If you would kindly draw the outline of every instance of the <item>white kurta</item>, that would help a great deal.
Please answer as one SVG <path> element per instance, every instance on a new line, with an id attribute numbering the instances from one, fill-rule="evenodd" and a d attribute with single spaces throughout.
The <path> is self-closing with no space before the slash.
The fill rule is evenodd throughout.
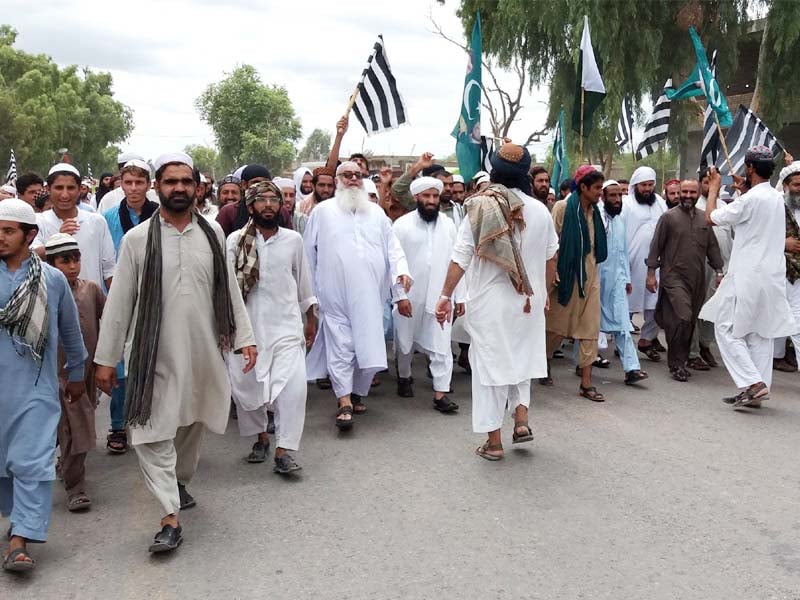
<path id="1" fill-rule="evenodd" d="M 474 258 L 475 246 L 469 216 L 465 213 L 451 259 L 467 272 L 469 294 L 465 326 L 471 337 L 470 359 L 473 371 L 482 386 L 498 386 L 517 385 L 530 379 L 544 377 L 547 373 L 544 306 L 547 295 L 545 272 L 545 262 L 554 256 L 558 248 L 558 240 L 552 218 L 544 204 L 517 190 L 513 190 L 525 203 L 523 215 L 527 227 L 521 232 L 515 229 L 514 237 L 518 244 L 533 292 L 530 312 L 524 312 L 525 298 L 514 289 L 507 273 L 494 263 Z"/>
<path id="2" fill-rule="evenodd" d="M 268 405 L 276 405 L 277 421 L 276 434 L 278 447 L 296 449 L 303 429 L 306 397 L 305 349 L 302 314 L 317 302 L 312 292 L 311 278 L 301 236 L 292 230 L 279 228 L 277 233 L 265 241 L 259 231 L 256 236 L 256 248 L 259 258 L 259 278 L 255 288 L 249 292 L 246 305 L 255 336 L 258 352 L 256 368 L 246 374 L 242 373 L 241 359 L 231 352 L 227 358 L 233 398 L 241 412 L 256 411 Z M 236 250 L 243 230 L 232 232 L 227 241 L 227 257 L 231 267 L 235 264 Z M 266 423 L 255 432 L 241 429 L 247 419 L 240 414 L 240 431 L 244 436 L 265 431 Z M 280 395 L 290 385 L 297 392 L 288 397 Z M 259 413 L 265 420 L 267 415 Z"/>
<path id="3" fill-rule="evenodd" d="M 704 306 L 700 314 L 700 319 L 716 322 L 720 313 L 727 315 L 732 312 L 732 335 L 737 338 L 743 338 L 750 333 L 755 333 L 764 338 L 773 338 L 797 334 L 797 326 L 792 316 L 786 296 L 786 267 L 784 254 L 785 234 L 785 213 L 783 196 L 771 187 L 767 181 L 756 186 L 730 203 L 719 207 L 711 213 L 711 218 L 715 224 L 733 228 L 735 234 L 728 271 L 715 294 Z M 721 310 L 722 305 L 728 302 L 734 302 L 733 311 Z"/>
<path id="4" fill-rule="evenodd" d="M 650 206 L 638 203 L 633 195 L 623 196 L 623 212 L 621 216 L 624 218 L 626 225 L 632 292 L 628 297 L 629 311 L 633 313 L 639 313 L 645 310 L 655 310 L 658 294 L 647 291 L 645 286 L 647 274 L 647 267 L 645 263 L 658 219 L 668 210 L 665 201 L 657 194 L 655 203 Z M 658 271 L 655 276 L 658 280 Z"/>
<path id="5" fill-rule="evenodd" d="M 312 276 L 312 283 L 320 308 L 318 335 L 307 358 L 308 379 L 322 378 L 335 369 L 381 370 L 387 367 L 386 352 L 383 331 L 383 311 L 392 285 L 400 275 L 410 275 L 403 251 L 392 230 L 392 223 L 378 205 L 370 203 L 355 213 L 342 209 L 335 197 L 317 205 L 309 218 L 304 235 L 304 242 Z M 329 364 L 334 357 L 334 349 L 346 349 L 353 357 L 345 357 L 349 367 Z M 332 381 L 340 373 L 331 372 Z"/>
<path id="6" fill-rule="evenodd" d="M 102 215 L 82 210 L 77 210 L 77 221 L 80 229 L 72 236 L 77 240 L 81 254 L 81 266 L 80 277 L 95 282 L 104 289 L 104 280 L 113 277 L 116 263 L 116 254 L 112 238 L 106 220 Z M 49 238 L 60 231 L 63 222 L 52 209 L 37 215 L 39 231 L 31 246 L 35 249 L 44 246 Z"/>
<path id="7" fill-rule="evenodd" d="M 194 214 L 191 223 L 181 232 L 161 220 L 162 264 L 162 315 L 153 393 L 151 419 L 147 425 L 130 427 L 133 445 L 172 440 L 178 428 L 202 423 L 213 432 L 223 434 L 227 424 L 231 391 L 226 365 L 218 344 L 212 297 L 213 275 L 213 255 L 207 238 L 196 222 L 200 215 Z M 138 310 L 139 287 L 146 284 L 141 279 L 151 219 L 129 230 L 121 244 L 117 270 L 103 314 L 95 360 L 100 365 L 115 367 L 124 354 L 126 368 L 130 364 L 129 360 Z M 228 278 L 237 332 L 232 344 L 235 351 L 255 343 L 250 323 L 232 268 L 228 267 Z M 225 247 L 224 233 L 218 224 L 211 222 L 221 246 Z M 240 365 L 244 367 L 243 359 L 239 356 Z"/>
<path id="8" fill-rule="evenodd" d="M 440 214 L 436 221 L 431 223 L 425 222 L 419 215 L 418 211 L 414 210 L 396 220 L 392 227 L 405 255 L 415 283 L 407 295 L 399 286 L 395 286 L 396 293 L 395 300 L 409 299 L 412 306 L 412 318 L 400 315 L 395 304 L 393 312 L 395 331 L 395 343 L 400 353 L 409 355 L 415 345 L 424 350 L 437 354 L 446 354 L 450 352 L 451 324 L 446 322 L 442 328 L 435 318 L 435 306 L 441 293 L 456 237 L 456 228 L 452 220 L 444 214 Z M 458 291 L 454 295 L 454 304 L 460 301 Z"/>

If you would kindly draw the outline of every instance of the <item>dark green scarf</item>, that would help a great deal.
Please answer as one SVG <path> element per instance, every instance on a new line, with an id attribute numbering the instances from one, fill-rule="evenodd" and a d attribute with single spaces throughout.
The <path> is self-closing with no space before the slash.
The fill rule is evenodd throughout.
<path id="1" fill-rule="evenodd" d="M 584 285 L 586 280 L 586 263 L 585 259 L 591 248 L 591 242 L 586 218 L 579 200 L 579 195 L 576 190 L 568 197 L 559 244 L 559 256 L 557 266 L 557 270 L 559 278 L 558 289 L 558 303 L 565 306 L 570 302 L 574 284 L 577 279 L 579 294 L 581 298 L 585 297 Z M 595 257 L 598 264 L 606 260 L 607 256 L 607 246 L 606 235 L 598 207 L 593 204 L 594 247 Z"/>

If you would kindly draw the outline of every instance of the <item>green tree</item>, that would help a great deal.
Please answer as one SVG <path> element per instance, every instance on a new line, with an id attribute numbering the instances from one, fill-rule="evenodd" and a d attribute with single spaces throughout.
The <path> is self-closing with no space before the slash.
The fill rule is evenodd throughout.
<path id="1" fill-rule="evenodd" d="M 220 157 L 216 149 L 211 147 L 198 144 L 191 144 L 184 147 L 184 152 L 191 157 L 195 167 L 201 171 L 209 173 L 216 179 L 221 172 L 226 170 L 220 163 Z"/>
<path id="2" fill-rule="evenodd" d="M 304 161 L 317 160 L 326 160 L 330 151 L 331 143 L 331 133 L 318 128 L 313 130 L 299 154 L 299 158 Z"/>
<path id="3" fill-rule="evenodd" d="M 554 124 L 561 106 L 570 114 L 574 97 L 577 58 L 583 15 L 589 17 L 594 48 L 607 90 L 607 96 L 596 115 L 597 128 L 587 140 L 585 153 L 589 159 L 608 167 L 614 155 L 613 135 L 623 96 L 630 95 L 638 106 L 643 96 L 658 97 L 668 76 L 681 82 L 694 66 L 695 60 L 687 32 L 689 25 L 694 25 L 706 45 L 718 50 L 718 73 L 723 83 L 735 70 L 738 58 L 737 47 L 751 8 L 763 0 L 647 0 L 510 0 L 498 3 L 494 0 L 462 0 L 459 12 L 465 32 L 470 31 L 476 10 L 481 10 L 484 51 L 507 67 L 516 58 L 522 59 L 530 68 L 531 85 L 550 85 L 548 126 Z M 675 102 L 673 106 L 670 138 L 675 144 L 685 140 L 688 119 L 697 117 L 697 105 L 691 102 Z M 571 145 L 577 145 L 577 133 L 568 137 Z"/>
<path id="4" fill-rule="evenodd" d="M 213 130 L 223 161 L 238 165 L 250 163 L 260 163 L 277 172 L 286 169 L 294 159 L 296 154 L 294 143 L 301 137 L 301 127 L 285 88 L 277 86 L 263 84 L 255 68 L 249 65 L 241 65 L 219 82 L 210 85 L 196 101 L 196 109 Z"/>
<path id="5" fill-rule="evenodd" d="M 61 69 L 47 55 L 32 55 L 13 48 L 18 33 L 8 25 L 1 25 L 0 30 L 0 161 L 6 161 L 12 147 L 15 151 L 19 172 L 31 170 L 45 172 L 58 157 L 59 148 L 67 148 L 76 166 L 83 171 L 90 162 L 95 173 L 115 166 L 118 149 L 114 145 L 123 142 L 129 135 L 134 125 L 130 108 L 113 99 L 112 75 L 71 66 Z"/>

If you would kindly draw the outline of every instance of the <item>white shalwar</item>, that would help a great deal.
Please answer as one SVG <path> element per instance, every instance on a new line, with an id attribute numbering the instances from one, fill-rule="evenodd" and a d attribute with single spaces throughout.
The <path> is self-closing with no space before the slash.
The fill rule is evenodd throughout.
<path id="1" fill-rule="evenodd" d="M 518 405 L 530 406 L 530 380 L 547 376 L 544 305 L 547 295 L 545 272 L 546 261 L 554 257 L 558 249 L 558 239 L 551 216 L 544 204 L 515 188 L 514 193 L 524 201 L 523 216 L 526 225 L 524 231 L 514 230 L 514 235 L 533 290 L 530 313 L 524 311 L 525 297 L 516 292 L 507 273 L 494 263 L 475 257 L 475 245 L 469 215 L 464 215 L 453 251 L 452 260 L 465 270 L 469 292 L 465 326 L 471 338 L 469 357 L 472 370 L 472 423 L 474 432 L 484 433 L 497 430 L 502 426 L 505 410 L 513 411 Z"/>
<path id="2" fill-rule="evenodd" d="M 305 347 L 302 314 L 317 303 L 311 288 L 311 277 L 301 235 L 291 230 L 279 228 L 276 234 L 265 240 L 259 231 L 256 235 L 256 248 L 259 259 L 259 278 L 255 287 L 249 291 L 246 306 L 256 338 L 258 356 L 255 368 L 246 374 L 242 373 L 241 358 L 230 353 L 227 360 L 232 389 L 232 396 L 237 406 L 239 432 L 243 436 L 252 436 L 266 431 L 268 421 L 267 408 L 275 412 L 276 447 L 291 450 L 298 450 L 304 426 L 307 392 L 305 361 Z M 227 257 L 231 266 L 235 264 L 236 249 L 243 231 L 239 230 L 232 233 L 227 240 Z"/>
<path id="3" fill-rule="evenodd" d="M 655 230 L 656 225 L 662 214 L 667 211 L 667 206 L 662 197 L 656 194 L 655 202 L 651 205 L 637 203 L 634 195 L 627 195 L 623 197 L 623 209 L 622 216 L 626 224 L 627 240 L 632 291 L 628 296 L 629 313 L 644 313 L 644 324 L 641 331 L 640 339 L 651 340 L 657 336 L 658 330 L 654 317 L 654 312 L 659 294 L 649 292 L 646 288 L 647 268 L 645 261 L 649 253 L 650 246 Z M 656 274 L 657 281 L 659 274 L 657 269 Z"/>
<path id="4" fill-rule="evenodd" d="M 785 213 L 782 195 L 765 182 L 755 186 L 749 191 L 728 204 L 717 208 L 710 214 L 714 224 L 732 227 L 735 233 L 728 271 L 714 295 L 704 306 L 698 317 L 715 323 L 715 336 L 724 364 L 738 388 L 744 388 L 762 381 L 769 387 L 772 376 L 773 338 L 797 334 L 798 327 L 791 313 L 786 296 L 786 267 L 784 255 L 785 231 Z"/>
<path id="5" fill-rule="evenodd" d="M 304 235 L 304 242 L 312 276 L 312 283 L 319 302 L 319 331 L 306 360 L 308 380 L 329 376 L 337 399 L 352 394 L 367 396 L 374 375 L 387 367 L 386 350 L 383 331 L 383 310 L 393 284 L 400 275 L 410 275 L 403 251 L 393 232 L 391 222 L 379 205 L 369 202 L 354 212 L 342 208 L 335 197 L 318 204 L 309 218 Z"/>
<path id="6" fill-rule="evenodd" d="M 419 215 L 419 211 L 415 210 L 396 220 L 392 228 L 404 252 L 415 283 L 407 295 L 400 285 L 395 285 L 395 302 L 406 299 L 412 304 L 412 318 L 400 316 L 396 304 L 393 311 L 395 351 L 398 359 L 398 377 L 407 378 L 411 376 L 412 357 L 415 349 L 422 351 L 429 357 L 434 390 L 438 392 L 449 392 L 453 363 L 451 347 L 451 322 L 440 326 L 435 317 L 435 307 L 442 290 L 456 237 L 456 227 L 450 218 L 440 212 L 435 222 L 426 222 Z M 454 304 L 460 301 L 458 289 L 454 295 Z"/>

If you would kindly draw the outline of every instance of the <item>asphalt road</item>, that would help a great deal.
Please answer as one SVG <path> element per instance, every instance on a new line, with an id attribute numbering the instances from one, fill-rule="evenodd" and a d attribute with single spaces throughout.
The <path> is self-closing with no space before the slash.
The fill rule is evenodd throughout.
<path id="1" fill-rule="evenodd" d="M 0 573 L 0 599 L 96 599 L 248 598 L 389 599 L 398 598 L 485 599 L 800 599 L 800 374 L 776 373 L 771 399 L 761 410 L 736 412 L 719 402 L 733 387 L 722 367 L 682 385 L 668 378 L 665 364 L 642 363 L 652 378 L 640 388 L 624 387 L 619 362 L 595 375 L 608 401 L 597 405 L 577 396 L 578 381 L 566 360 L 555 361 L 553 389 L 534 385 L 531 421 L 536 438 L 533 443 L 512 447 L 509 426 L 505 434 L 506 459 L 490 464 L 473 453 L 483 439 L 470 431 L 469 377 L 457 370 L 454 397 L 461 405 L 460 413 L 451 417 L 434 411 L 422 360 L 415 361 L 416 398 L 398 399 L 393 379 L 387 373 L 367 401 L 369 409 L 349 435 L 339 435 L 333 424 L 335 405 L 330 393 L 311 388 L 303 447 L 297 458 L 305 469 L 289 481 L 272 473 L 271 464 L 249 465 L 242 460 L 252 442 L 239 437 L 234 421 L 225 436 L 207 435 L 197 477 L 190 486 L 199 506 L 182 514 L 185 543 L 173 556 L 153 558 L 146 551 L 160 518 L 158 506 L 145 488 L 133 452 L 120 457 L 106 455 L 101 440 L 88 462 L 89 490 L 95 505 L 86 515 L 66 512 L 62 487 L 57 487 L 49 543 L 31 548 L 40 565 L 35 572 L 22 578 Z M 98 432 L 107 428 L 107 404 L 98 409 Z"/>

